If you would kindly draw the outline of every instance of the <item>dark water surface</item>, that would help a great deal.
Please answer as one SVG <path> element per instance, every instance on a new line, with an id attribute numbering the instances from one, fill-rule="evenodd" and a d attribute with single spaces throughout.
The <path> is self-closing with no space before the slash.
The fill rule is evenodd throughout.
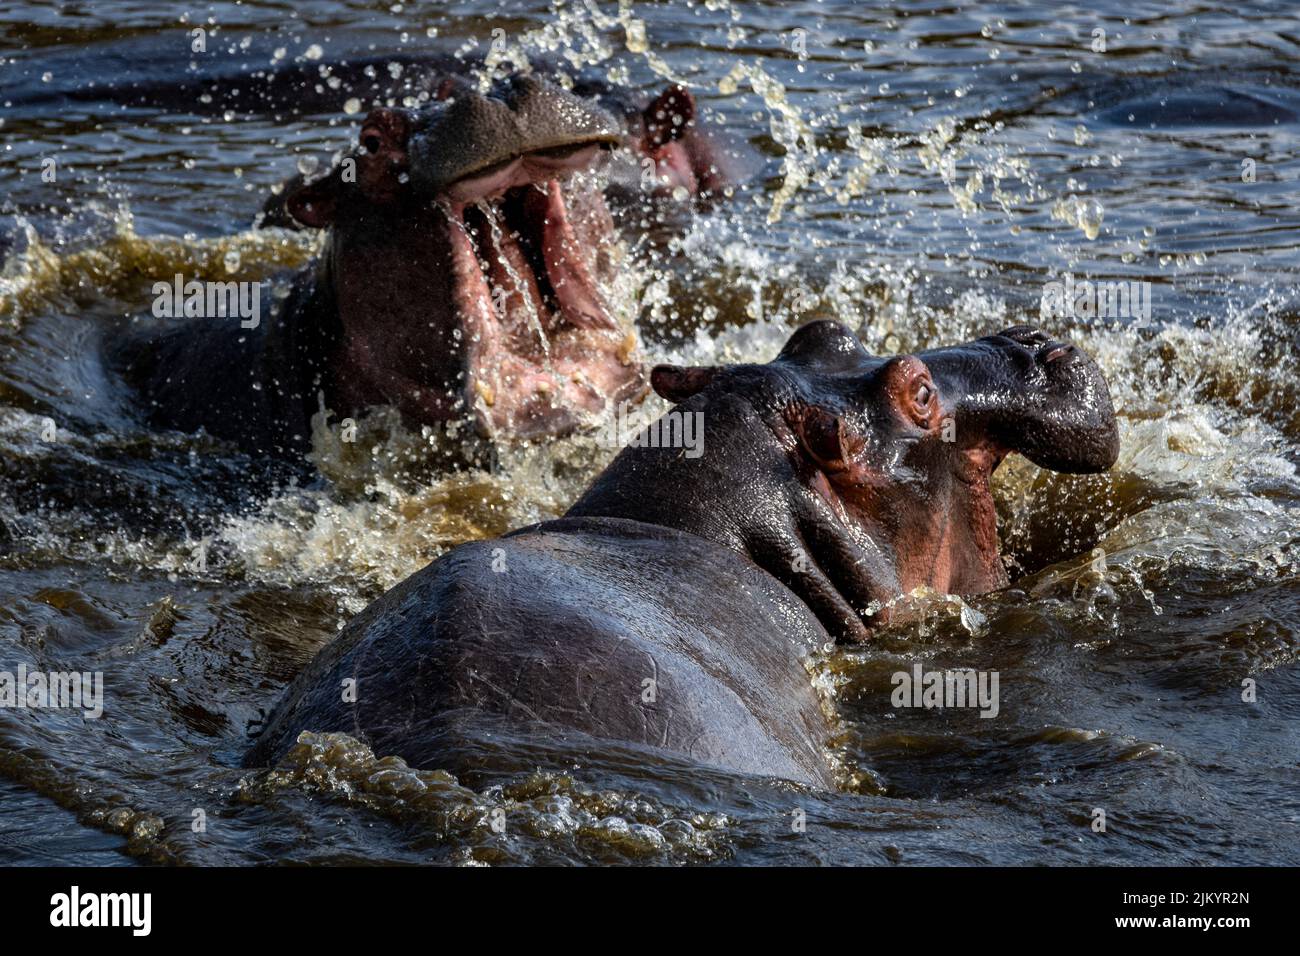
<path id="1" fill-rule="evenodd" d="M 105 714 L 0 708 L 0 862 L 173 862 L 1300 863 L 1300 374 L 1296 369 L 1300 256 L 1300 20 L 1288 4 L 1102 2 L 1092 4 L 616 3 L 218 3 L 205 8 L 103 0 L 5 5 L 0 29 L 0 669 L 103 671 Z M 588 437 L 504 452 L 496 469 L 440 475 L 428 465 L 430 438 L 375 419 L 361 448 L 318 428 L 313 472 L 275 474 L 208 439 L 146 431 L 100 357 L 126 317 L 148 312 L 152 283 L 181 272 L 215 278 L 269 278 L 311 256 L 312 237 L 250 228 L 264 197 L 289 174 L 321 167 L 354 136 L 375 84 L 341 64 L 374 60 L 378 77 L 419 57 L 506 53 L 582 66 L 638 91 L 682 79 L 750 161 L 732 200 L 713 211 L 679 210 L 637 246 L 619 306 L 635 316 L 656 360 L 769 360 L 795 324 L 837 316 L 881 353 L 950 343 L 1038 317 L 1044 283 L 1063 277 L 1150 281 L 1150 320 L 1046 319 L 1099 357 L 1120 413 L 1123 454 L 1111 475 L 1069 479 L 1011 462 L 996 481 L 1005 550 L 1015 563 L 1012 589 L 971 601 L 912 594 L 921 615 L 865 649 L 828 652 L 813 676 L 837 718 L 842 790 L 828 794 L 619 752 L 552 752 L 547 763 L 570 771 L 516 772 L 510 740 L 477 780 L 409 770 L 344 738 L 309 740 L 272 772 L 237 767 L 262 714 L 312 653 L 372 598 L 452 545 L 560 513 L 610 454 Z M 914 664 L 998 671 L 1000 713 L 891 708 L 891 675 Z M 251 74 L 268 71 L 309 79 L 287 100 Z M 190 52 L 194 26 L 207 27 L 207 53 Z"/>

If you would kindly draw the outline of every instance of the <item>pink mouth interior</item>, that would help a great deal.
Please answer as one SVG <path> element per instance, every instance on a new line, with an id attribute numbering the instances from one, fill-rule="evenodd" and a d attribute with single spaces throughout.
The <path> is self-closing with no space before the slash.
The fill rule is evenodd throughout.
<path id="1" fill-rule="evenodd" d="M 601 147 L 592 145 L 530 153 L 451 185 L 440 204 L 449 217 L 457 303 L 470 352 L 467 398 L 490 433 L 502 428 L 518 435 L 560 432 L 576 424 L 578 416 L 600 412 L 608 401 L 629 397 L 642 387 L 640 368 L 631 359 L 635 341 L 610 316 L 591 273 L 592 249 L 581 247 L 559 178 L 592 165 Z"/>

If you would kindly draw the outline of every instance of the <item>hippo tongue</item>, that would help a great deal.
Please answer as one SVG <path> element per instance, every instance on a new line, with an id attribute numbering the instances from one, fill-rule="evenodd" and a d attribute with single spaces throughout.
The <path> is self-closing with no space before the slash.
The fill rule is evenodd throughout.
<path id="1" fill-rule="evenodd" d="M 601 301 L 572 229 L 559 180 L 552 179 L 546 183 L 544 192 L 539 189 L 528 189 L 524 202 L 529 222 L 541 225 L 541 246 L 543 262 L 563 322 L 578 328 L 616 329 L 616 324 Z"/>

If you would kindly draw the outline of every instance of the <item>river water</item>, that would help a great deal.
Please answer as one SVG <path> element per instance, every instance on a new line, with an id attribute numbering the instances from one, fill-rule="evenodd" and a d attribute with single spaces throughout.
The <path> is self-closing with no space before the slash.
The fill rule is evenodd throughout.
<path id="1" fill-rule="evenodd" d="M 105 713 L 0 708 L 0 861 L 88 863 L 426 862 L 447 863 L 1300 863 L 1300 479 L 1297 271 L 1300 266 L 1300 22 L 1286 4 L 1111 2 L 1084 4 L 630 3 L 239 2 L 179 9 L 129 0 L 23 2 L 0 10 L 0 669 L 102 671 Z M 181 272 L 219 278 L 280 278 L 312 255 L 314 237 L 250 227 L 262 200 L 288 175 L 321 167 L 355 135 L 361 114 L 329 65 L 356 58 L 505 54 L 580 66 L 633 91 L 684 81 L 743 159 L 734 196 L 710 210 L 677 209 L 632 242 L 630 280 L 619 293 L 658 361 L 767 361 L 798 323 L 835 316 L 882 354 L 952 343 L 1026 320 L 1075 339 L 1104 365 L 1120 417 L 1122 456 L 1111 474 L 1070 479 L 1012 461 L 996 477 L 1003 544 L 1015 567 L 1011 589 L 969 601 L 917 593 L 917 617 L 863 649 L 827 651 L 811 674 L 834 716 L 841 789 L 831 794 L 667 761 L 648 765 L 619 751 L 548 754 L 545 772 L 489 763 L 473 780 L 405 767 L 346 738 L 309 739 L 274 770 L 241 770 L 240 757 L 285 683 L 365 603 L 451 546 L 561 513 L 611 453 L 589 437 L 502 451 L 492 469 L 439 473 L 430 437 L 375 419 L 364 447 L 346 446 L 321 427 L 307 470 L 254 462 L 207 438 L 148 432 L 101 357 L 125 317 L 149 311 L 152 283 Z M 999 672 L 1000 711 L 895 709 L 890 675 L 917 665 Z M 1150 308 L 1114 318 L 1039 315 L 1045 287 L 1070 280 L 1149 282 Z M 254 71 L 321 68 L 319 89 L 272 108 L 248 103 Z M 194 77 L 224 77 L 225 98 L 196 95 Z"/>

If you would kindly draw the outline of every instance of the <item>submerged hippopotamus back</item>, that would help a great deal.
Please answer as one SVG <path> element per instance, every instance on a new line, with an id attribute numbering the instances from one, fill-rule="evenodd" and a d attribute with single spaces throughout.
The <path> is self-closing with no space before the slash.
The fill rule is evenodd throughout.
<path id="1" fill-rule="evenodd" d="M 593 738 L 674 753 L 711 766 L 829 786 L 828 725 L 801 659 L 828 640 L 863 641 L 889 619 L 888 601 L 919 584 L 970 595 L 1004 584 L 988 478 L 1006 455 L 1016 451 L 1047 468 L 1082 472 L 1108 469 L 1118 452 L 1116 423 L 1104 380 L 1093 361 L 1074 347 L 1022 326 L 960 346 L 889 358 L 869 356 L 847 328 L 823 321 L 801 328 L 772 363 L 718 368 L 657 367 L 651 378 L 660 395 L 680 403 L 673 413 L 703 416 L 704 454 L 645 444 L 623 450 L 563 519 L 457 548 L 382 597 L 349 625 L 291 685 L 249 758 L 255 764 L 280 757 L 303 731 L 345 731 L 421 767 L 473 768 L 475 746 L 493 735 L 583 742 Z"/>

